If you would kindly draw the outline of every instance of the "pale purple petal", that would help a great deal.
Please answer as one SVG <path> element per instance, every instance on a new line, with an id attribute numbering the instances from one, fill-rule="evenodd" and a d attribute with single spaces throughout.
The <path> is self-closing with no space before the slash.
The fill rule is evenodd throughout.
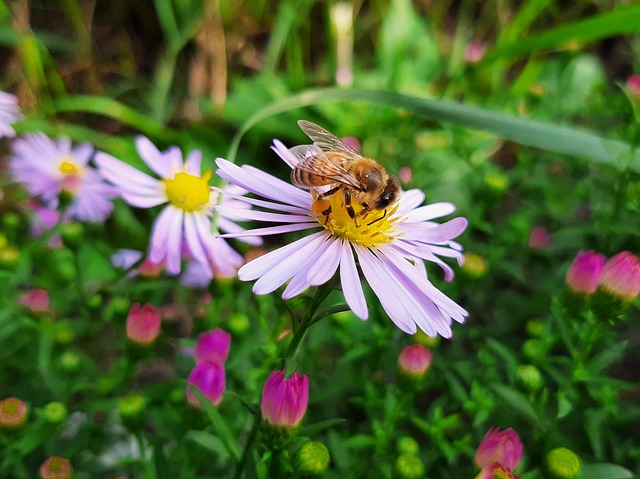
<path id="1" fill-rule="evenodd" d="M 147 166 L 155 173 L 162 178 L 171 179 L 174 177 L 175 171 L 169 158 L 165 157 L 149 139 L 143 136 L 138 136 L 135 140 L 135 146 L 140 156 Z"/>
<path id="2" fill-rule="evenodd" d="M 171 205 L 167 205 L 162 211 L 157 218 L 152 229 L 149 253 L 149 258 L 155 263 L 159 263 L 165 260 L 167 253 L 167 239 L 170 232 L 170 228 L 173 221 L 174 216 L 178 215 L 178 210 Z"/>
<path id="3" fill-rule="evenodd" d="M 246 231 L 245 229 L 233 222 L 223 217 L 218 217 L 218 226 L 221 232 L 228 233 L 240 233 Z M 260 237 L 255 237 L 251 236 L 251 237 L 242 238 L 241 241 L 254 246 L 258 246 L 262 245 L 263 241 Z"/>
<path id="4" fill-rule="evenodd" d="M 416 222 L 425 221 L 448 215 L 455 212 L 456 208 L 452 203 L 435 203 L 416 208 L 406 212 L 406 217 L 408 218 L 408 222 Z"/>
<path id="5" fill-rule="evenodd" d="M 286 233 L 320 227 L 320 225 L 315 221 L 311 223 L 304 223 L 290 224 L 278 226 L 252 229 L 237 233 L 226 233 L 228 234 L 218 235 L 223 238 L 242 238 L 252 236 L 263 236 Z"/>
<path id="6" fill-rule="evenodd" d="M 216 211 L 228 218 L 239 220 L 253 220 L 269 222 L 292 223 L 306 222 L 310 219 L 308 215 L 298 215 L 274 213 L 256 210 L 251 210 L 231 208 L 224 205 L 220 205 L 216 207 Z"/>
<path id="7" fill-rule="evenodd" d="M 424 201 L 425 195 L 421 190 L 416 189 L 412 189 L 402 193 L 402 196 L 400 200 L 396 214 L 400 214 L 410 210 L 418 206 Z"/>
<path id="8" fill-rule="evenodd" d="M 280 140 L 274 139 L 273 141 L 274 145 L 270 147 L 280 158 L 284 160 L 287 165 L 293 169 L 297 165 L 299 161 Z"/>
<path id="9" fill-rule="evenodd" d="M 340 262 L 342 245 L 341 240 L 334 238 L 330 238 L 325 244 L 321 251 L 322 251 L 322 260 L 317 262 L 317 263 L 307 276 L 311 286 L 315 286 L 323 284 L 330 280 L 334 275 Z"/>
<path id="10" fill-rule="evenodd" d="M 363 291 L 361 281 L 359 277 L 350 243 L 347 241 L 342 240 L 341 249 L 340 270 L 341 286 L 347 303 L 356 316 L 365 321 L 368 317 L 368 310 L 366 300 Z"/>
<path id="11" fill-rule="evenodd" d="M 185 163 L 185 170 L 188 174 L 199 177 L 201 173 L 201 162 L 202 156 L 201 151 L 197 150 L 193 150 L 187 157 Z"/>

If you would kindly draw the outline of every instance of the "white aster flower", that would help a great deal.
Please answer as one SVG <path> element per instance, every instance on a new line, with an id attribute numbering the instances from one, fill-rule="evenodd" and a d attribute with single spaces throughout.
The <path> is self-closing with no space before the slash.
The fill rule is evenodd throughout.
<path id="1" fill-rule="evenodd" d="M 13 128 L 13 124 L 20 120 L 22 117 L 18 103 L 18 100 L 16 96 L 5 92 L 0 91 L 0 138 L 5 137 L 15 137 L 15 131 Z"/>
<path id="2" fill-rule="evenodd" d="M 116 186 L 124 200 L 133 207 L 148 208 L 167 204 L 156 219 L 152 232 L 148 256 L 153 263 L 164 263 L 169 274 L 178 274 L 181 270 L 181 261 L 184 254 L 201 264 L 210 277 L 214 275 L 226 277 L 234 276 L 238 268 L 242 265 L 243 259 L 225 240 L 212 234 L 214 207 L 219 201 L 219 193 L 210 190 L 211 171 L 201 172 L 201 151 L 193 150 L 184 161 L 180 150 L 175 146 L 161 153 L 146 137 L 137 137 L 136 148 L 144 162 L 160 179 L 155 178 L 105 153 L 97 153 L 95 160 L 103 176 Z M 221 231 L 233 233 L 244 231 L 241 227 L 229 220 L 218 215 L 215 222 Z M 246 204 L 232 200 L 234 207 L 247 208 Z M 232 194 L 240 196 L 243 192 L 237 188 Z M 247 241 L 255 244 L 256 237 Z"/>
<path id="3" fill-rule="evenodd" d="M 42 199 L 48 208 L 57 208 L 60 203 L 59 198 L 61 194 L 70 201 L 63 213 L 64 219 L 75 219 L 83 221 L 102 221 L 108 217 L 113 207 L 111 200 L 116 196 L 115 189 L 104 181 L 97 171 L 88 165 L 94 150 L 90 144 L 84 143 L 74 146 L 69 138 L 62 138 L 55 141 L 40 132 L 17 139 L 12 143 L 13 151 L 9 164 L 11 174 L 16 181 L 23 184 L 29 193 Z"/>
<path id="4" fill-rule="evenodd" d="M 392 321 L 404 332 L 412 334 L 419 328 L 429 335 L 451 337 L 451 319 L 462 323 L 468 313 L 434 286 L 428 279 L 424 260 L 436 263 L 444 270 L 446 280 L 453 279 L 453 270 L 438 256 L 462 260 L 461 245 L 451 240 L 463 232 L 467 225 L 467 219 L 458 217 L 441 224 L 432 220 L 455 212 L 454 204 L 438 203 L 420 206 L 426 195 L 417 189 L 406 191 L 399 201 L 386 212 L 371 211 L 358 222 L 350 217 L 344 205 L 344 195 L 336 194 L 329 196 L 331 207 L 329 214 L 318 213 L 319 208 L 313 208 L 318 193 L 305 191 L 251 166 L 239 166 L 218 158 L 218 176 L 262 198 L 234 197 L 239 201 L 262 208 L 258 210 L 239 209 L 229 204 L 216 207 L 223 215 L 240 220 L 254 220 L 280 224 L 233 234 L 224 237 L 259 236 L 305 230 L 317 231 L 249 262 L 239 270 L 238 277 L 243 281 L 257 280 L 253 288 L 254 294 L 268 294 L 288 282 L 282 295 L 284 299 L 292 298 L 312 286 L 320 285 L 330 280 L 338 269 L 345 300 L 354 313 L 363 320 L 368 318 L 368 310 L 357 265 Z M 273 150 L 293 169 L 298 159 L 279 141 L 275 140 Z"/>

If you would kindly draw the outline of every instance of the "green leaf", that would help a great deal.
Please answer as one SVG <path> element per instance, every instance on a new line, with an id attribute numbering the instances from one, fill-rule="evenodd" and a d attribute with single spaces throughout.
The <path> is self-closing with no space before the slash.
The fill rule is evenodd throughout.
<path id="1" fill-rule="evenodd" d="M 201 406 L 210 420 L 216 432 L 220 438 L 226 450 L 236 463 L 239 461 L 241 456 L 241 450 L 234 435 L 225 420 L 214 405 L 209 400 L 197 387 L 191 384 L 187 384 L 190 389 L 198 399 Z"/>
<path id="2" fill-rule="evenodd" d="M 325 429 L 332 427 L 333 426 L 347 421 L 343 418 L 332 418 L 309 425 L 301 428 L 299 433 L 306 436 L 312 436 Z"/>
<path id="3" fill-rule="evenodd" d="M 391 91 L 356 89 L 327 88 L 306 91 L 271 104 L 259 110 L 244 122 L 232 140 L 228 155 L 229 161 L 235 161 L 239 145 L 243 137 L 254 125 L 277 114 L 329 101 L 362 101 L 380 106 L 399 108 L 412 112 L 417 115 L 440 121 L 449 122 L 471 128 L 487 130 L 504 139 L 549 151 L 586 159 L 599 163 L 615 166 L 622 169 L 629 168 L 640 173 L 640 153 L 624 142 L 603 138 L 593 133 L 581 129 L 516 117 L 512 115 L 451 101 L 430 99 L 405 95 Z"/>
<path id="4" fill-rule="evenodd" d="M 583 465 L 581 479 L 633 479 L 635 476 L 633 472 L 619 465 L 606 463 L 598 463 L 596 464 L 589 464 Z"/>
<path id="5" fill-rule="evenodd" d="M 213 452 L 223 457 L 230 457 L 229 453 L 220 438 L 204 431 L 190 430 L 185 436 L 185 438 L 194 442 L 211 452 Z"/>
<path id="6" fill-rule="evenodd" d="M 506 406 L 515 410 L 521 414 L 527 420 L 534 424 L 538 423 L 540 419 L 524 394 L 508 386 L 497 384 L 493 384 L 491 387 L 500 398 L 502 399 Z"/>
<path id="7" fill-rule="evenodd" d="M 622 355 L 629 342 L 625 340 L 607 348 L 607 349 L 596 355 L 588 364 L 587 368 L 591 375 L 596 375 L 603 371 L 619 359 Z"/>

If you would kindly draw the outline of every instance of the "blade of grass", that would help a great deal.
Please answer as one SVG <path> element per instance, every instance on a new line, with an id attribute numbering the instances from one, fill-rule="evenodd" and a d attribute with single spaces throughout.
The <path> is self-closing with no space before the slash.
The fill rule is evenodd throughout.
<path id="1" fill-rule="evenodd" d="M 259 122 L 277 114 L 329 101 L 362 101 L 380 106 L 399 108 L 430 119 L 452 123 L 475 129 L 487 130 L 502 138 L 525 145 L 621 168 L 628 168 L 640 173 L 640 154 L 629 145 L 621 141 L 603 138 L 593 133 L 581 129 L 516 117 L 511 115 L 451 101 L 429 99 L 405 95 L 390 91 L 355 89 L 327 88 L 310 90 L 276 102 L 258 111 L 244 122 L 232 140 L 228 155 L 229 161 L 235 161 L 239 145 L 246 132 Z"/>

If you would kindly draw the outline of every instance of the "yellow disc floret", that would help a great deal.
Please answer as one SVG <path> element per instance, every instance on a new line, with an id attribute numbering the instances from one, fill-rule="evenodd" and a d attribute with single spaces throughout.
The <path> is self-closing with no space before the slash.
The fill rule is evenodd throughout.
<path id="1" fill-rule="evenodd" d="M 166 194 L 169 201 L 176 207 L 188 212 L 194 212 L 202 210 L 209 202 L 210 196 L 210 191 L 208 183 L 211 177 L 211 172 L 207 171 L 200 177 L 184 172 L 177 173 L 172 180 L 163 179 L 166 189 Z"/>
<path id="2" fill-rule="evenodd" d="M 356 218 L 351 217 L 345 205 L 344 196 L 340 191 L 328 197 L 319 199 L 317 193 L 312 193 L 314 197 L 312 208 L 316 220 L 333 235 L 341 237 L 353 243 L 368 247 L 374 247 L 391 242 L 399 235 L 396 227 L 398 222 L 403 217 L 395 214 L 398 208 L 398 202 L 385 210 L 371 210 L 363 212 L 364 208 L 359 204 L 352 201 L 352 205 Z"/>
<path id="3" fill-rule="evenodd" d="M 78 175 L 80 172 L 79 168 L 74 164 L 70 162 L 65 160 L 60 163 L 59 168 L 60 173 L 64 175 Z"/>

